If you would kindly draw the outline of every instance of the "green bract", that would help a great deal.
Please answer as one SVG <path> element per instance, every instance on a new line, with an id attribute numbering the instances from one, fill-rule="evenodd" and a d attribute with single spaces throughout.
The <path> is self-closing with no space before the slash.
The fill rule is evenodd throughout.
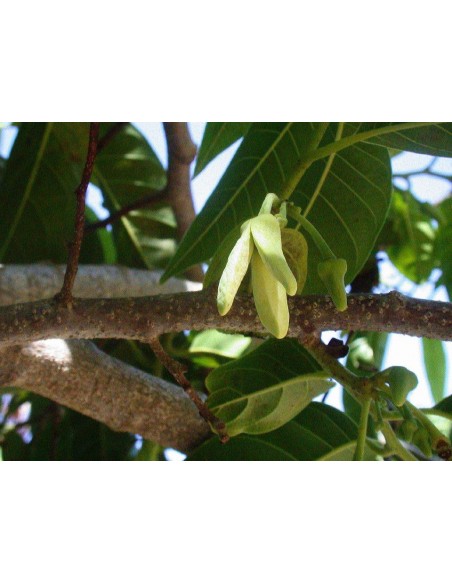
<path id="1" fill-rule="evenodd" d="M 338 311 L 343 311 L 347 309 L 347 298 L 344 283 L 344 277 L 347 270 L 347 263 L 345 259 L 341 258 L 332 258 L 323 261 L 318 264 L 318 272 L 319 276 L 325 285 Z"/>
<path id="2" fill-rule="evenodd" d="M 283 338 L 287 333 L 289 322 L 289 315 L 286 294 L 295 295 L 298 287 L 297 280 L 289 267 L 282 249 L 281 230 L 281 221 L 271 214 L 271 208 L 277 197 L 271 194 L 266 197 L 261 210 L 261 214 L 243 224 L 241 230 L 241 235 L 231 252 L 219 283 L 218 290 L 217 303 L 219 312 L 222 316 L 228 313 L 249 265 L 251 264 L 252 287 L 257 311 L 263 325 L 277 338 Z"/>

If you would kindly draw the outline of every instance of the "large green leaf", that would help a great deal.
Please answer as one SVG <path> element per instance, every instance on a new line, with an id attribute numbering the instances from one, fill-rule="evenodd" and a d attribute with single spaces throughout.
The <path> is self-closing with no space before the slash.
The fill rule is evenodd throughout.
<path id="1" fill-rule="evenodd" d="M 251 125 L 251 122 L 208 122 L 205 128 L 201 144 L 198 152 L 194 174 L 196 176 L 217 156 L 239 139 L 245 136 Z"/>
<path id="2" fill-rule="evenodd" d="M 221 444 L 217 437 L 212 438 L 190 454 L 188 460 L 269 460 L 273 461 L 288 460 L 317 460 L 330 458 L 334 460 L 352 460 L 357 434 L 357 425 L 343 413 L 332 407 L 325 404 L 313 402 L 291 421 L 275 431 L 259 435 L 241 435 L 231 439 L 226 445 Z"/>
<path id="3" fill-rule="evenodd" d="M 421 204 L 408 192 L 395 192 L 393 199 L 390 216 L 393 234 L 399 240 L 395 244 L 387 247 L 387 252 L 390 259 L 401 273 L 414 282 L 419 284 L 427 280 L 436 264 L 436 260 L 434 252 L 435 232 L 430 216 L 424 212 Z"/>
<path id="4" fill-rule="evenodd" d="M 242 357 L 212 371 L 206 380 L 206 385 L 211 393 L 207 403 L 217 416 L 226 422 L 229 435 L 234 435 L 245 432 L 252 434 L 270 431 L 286 423 L 309 404 L 314 398 L 328 390 L 333 384 L 310 355 L 296 341 L 288 339 L 278 340 L 271 339 L 265 342 L 256 349 Z"/>
<path id="5" fill-rule="evenodd" d="M 231 230 L 249 218 L 257 214 L 266 195 L 270 192 L 278 193 L 302 154 L 310 150 L 322 125 L 317 123 L 253 123 L 227 170 L 201 212 L 196 218 L 180 245 L 164 276 L 166 278 L 181 272 L 191 265 L 208 260 Z"/>
<path id="6" fill-rule="evenodd" d="M 335 254 L 347 260 L 346 284 L 350 283 L 361 270 L 374 247 L 377 238 L 386 219 L 391 200 L 392 188 L 392 175 L 389 155 L 386 149 L 364 143 L 358 143 L 337 153 L 320 193 L 308 215 L 308 219 L 313 223 Z M 292 200 L 302 208 L 306 208 L 319 181 L 327 160 L 319 160 L 310 167 L 295 190 Z M 308 233 L 304 233 L 308 243 L 308 277 L 302 294 L 326 293 L 326 289 L 318 276 L 317 267 L 322 257 Z"/>
<path id="7" fill-rule="evenodd" d="M 22 123 L 6 166 L 0 188 L 0 203 L 2 210 L 0 218 L 0 244 L 2 260 L 9 262 L 24 263 L 38 261 L 66 262 L 67 258 L 67 244 L 73 237 L 76 198 L 74 192 L 80 181 L 88 144 L 88 124 L 70 123 L 47 124 L 39 123 Z M 99 261 L 103 256 L 98 236 L 92 236 L 92 246 L 82 248 L 83 261 Z"/>
<path id="8" fill-rule="evenodd" d="M 424 361 L 425 368 L 429 382 L 432 395 L 435 404 L 444 398 L 446 387 L 446 357 L 443 345 L 440 340 L 434 339 L 423 338 L 422 341 Z"/>
<path id="9" fill-rule="evenodd" d="M 392 149 L 411 151 L 416 153 L 448 157 L 452 156 L 452 123 L 431 123 L 433 124 L 407 130 L 390 132 L 381 136 L 368 139 L 370 142 L 388 147 Z M 360 133 L 379 128 L 387 127 L 398 124 L 400 122 L 347 122 L 345 135 Z"/>
<path id="10" fill-rule="evenodd" d="M 312 149 L 320 128 L 306 123 L 275 124 L 253 124 L 225 174 L 180 246 L 164 277 L 177 273 L 192 264 L 207 260 L 218 249 L 231 231 L 251 216 L 256 215 L 267 192 L 280 192 L 283 185 L 291 175 L 299 159 Z M 321 233 L 334 252 L 347 260 L 348 268 L 345 282 L 350 282 L 362 267 L 373 247 L 386 218 L 391 196 L 391 175 L 390 160 L 386 149 L 363 143 L 350 146 L 337 154 L 319 195 L 308 217 Z M 306 208 L 317 186 L 326 164 L 326 158 L 313 163 L 303 177 L 295 191 L 292 200 L 299 205 Z M 323 293 L 325 289 L 317 274 L 317 264 L 322 256 L 308 235 L 308 277 L 304 293 Z M 325 134 L 322 144 L 334 141 L 334 127 Z"/>

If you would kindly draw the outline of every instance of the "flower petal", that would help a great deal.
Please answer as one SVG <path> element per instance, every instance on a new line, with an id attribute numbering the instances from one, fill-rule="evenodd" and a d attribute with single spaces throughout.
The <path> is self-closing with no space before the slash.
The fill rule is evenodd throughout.
<path id="1" fill-rule="evenodd" d="M 286 292 L 281 283 L 275 279 L 272 273 L 262 260 L 260 255 L 255 251 L 252 256 L 251 261 L 252 286 L 254 299 L 258 315 L 262 323 L 267 330 L 277 338 L 284 338 L 287 334 L 289 323 L 289 313 Z"/>
<path id="2" fill-rule="evenodd" d="M 281 235 L 281 231 L 279 223 L 275 216 L 268 214 L 262 214 L 250 221 L 251 229 L 254 242 L 259 252 L 261 258 L 274 277 L 282 284 L 289 295 L 294 295 L 297 291 L 297 282 L 287 263 L 282 250 Z"/>
<path id="3" fill-rule="evenodd" d="M 308 245 L 304 236 L 297 230 L 290 228 L 283 228 L 281 231 L 281 235 L 283 252 L 289 266 L 297 281 L 297 293 L 300 294 L 304 287 L 307 277 L 308 263 L 307 265 L 308 255 Z"/>
<path id="4" fill-rule="evenodd" d="M 248 224 L 229 255 L 227 263 L 219 282 L 217 297 L 217 305 L 220 315 L 223 316 L 229 312 L 240 285 L 247 271 L 254 247 L 251 235 L 251 228 Z"/>

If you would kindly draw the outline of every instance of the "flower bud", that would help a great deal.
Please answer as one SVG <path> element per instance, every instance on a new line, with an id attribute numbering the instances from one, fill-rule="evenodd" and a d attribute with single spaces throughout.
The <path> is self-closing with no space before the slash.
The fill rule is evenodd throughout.
<path id="1" fill-rule="evenodd" d="M 330 258 L 319 263 L 317 267 L 319 276 L 325 285 L 338 311 L 343 311 L 347 309 L 347 299 L 344 282 L 344 277 L 347 270 L 347 263 L 345 259 L 341 258 Z"/>
<path id="2" fill-rule="evenodd" d="M 381 373 L 380 375 L 389 386 L 393 403 L 398 407 L 403 406 L 410 391 L 411 391 L 418 385 L 418 378 L 413 372 L 402 366 L 395 366 L 389 368 Z"/>

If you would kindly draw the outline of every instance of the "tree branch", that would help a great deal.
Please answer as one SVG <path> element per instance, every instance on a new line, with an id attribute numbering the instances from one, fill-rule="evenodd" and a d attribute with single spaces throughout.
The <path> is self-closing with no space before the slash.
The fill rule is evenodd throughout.
<path id="1" fill-rule="evenodd" d="M 163 122 L 167 142 L 168 156 L 168 180 L 166 190 L 167 200 L 174 212 L 177 224 L 177 230 L 178 240 L 181 240 L 195 218 L 195 212 L 191 193 L 190 166 L 196 155 L 197 149 L 190 136 L 187 123 L 179 122 Z M 195 266 L 186 271 L 187 278 L 197 281 L 202 281 L 203 273 L 200 266 Z"/>
<path id="2" fill-rule="evenodd" d="M 72 290 L 77 273 L 80 254 L 84 231 L 86 194 L 92 173 L 97 150 L 98 135 L 100 122 L 90 122 L 88 149 L 84 168 L 81 181 L 76 191 L 77 204 L 76 209 L 74 241 L 69 244 L 69 256 L 63 284 L 61 291 L 55 298 L 57 302 L 66 307 L 70 305 L 72 300 Z"/>
<path id="3" fill-rule="evenodd" d="M 117 211 L 112 213 L 104 219 L 85 225 L 85 233 L 92 232 L 100 228 L 105 227 L 131 212 L 131 211 L 147 207 L 150 207 L 159 203 L 167 202 L 167 198 L 166 189 L 162 191 L 155 191 L 139 199 L 128 205 L 126 205 Z"/>
<path id="4" fill-rule="evenodd" d="M 181 388 L 129 366 L 105 354 L 88 341 L 65 341 L 54 339 L 0 349 L 0 386 L 16 386 L 38 394 L 104 423 L 113 430 L 135 433 L 166 446 L 170 446 L 186 452 L 201 442 L 210 434 L 210 427 L 200 416 L 195 406 Z"/>
<path id="5" fill-rule="evenodd" d="M 104 149 L 113 139 L 125 126 L 129 124 L 129 122 L 118 122 L 113 124 L 107 132 L 99 139 L 97 147 L 97 153 Z"/>
<path id="6" fill-rule="evenodd" d="M 218 328 L 224 331 L 267 335 L 257 316 L 252 298 L 248 294 L 237 297 L 231 310 L 226 317 L 219 316 L 216 304 L 216 294 L 214 288 L 199 292 L 163 295 L 149 297 L 114 299 L 74 299 L 71 311 L 64 310 L 56 303 L 48 300 L 0 308 L 0 344 L 11 345 L 51 338 L 73 339 L 121 338 L 145 342 L 163 333 Z M 452 340 L 452 304 L 409 298 L 395 292 L 382 295 L 349 295 L 348 300 L 348 310 L 339 313 L 328 296 L 295 297 L 288 300 L 291 317 L 289 337 L 301 338 L 305 335 L 328 330 L 345 330 L 389 332 L 440 339 L 447 341 Z"/>
<path id="7" fill-rule="evenodd" d="M 133 269 L 121 266 L 105 265 L 80 265 L 73 292 L 76 297 L 93 298 L 133 297 L 201 290 L 201 284 L 175 278 L 171 278 L 163 284 L 159 283 L 162 271 L 153 271 Z M 65 266 L 61 265 L 32 264 L 30 265 L 0 265 L 0 305 L 4 306 L 14 304 L 34 301 L 53 297 L 61 287 L 63 281 Z"/>

